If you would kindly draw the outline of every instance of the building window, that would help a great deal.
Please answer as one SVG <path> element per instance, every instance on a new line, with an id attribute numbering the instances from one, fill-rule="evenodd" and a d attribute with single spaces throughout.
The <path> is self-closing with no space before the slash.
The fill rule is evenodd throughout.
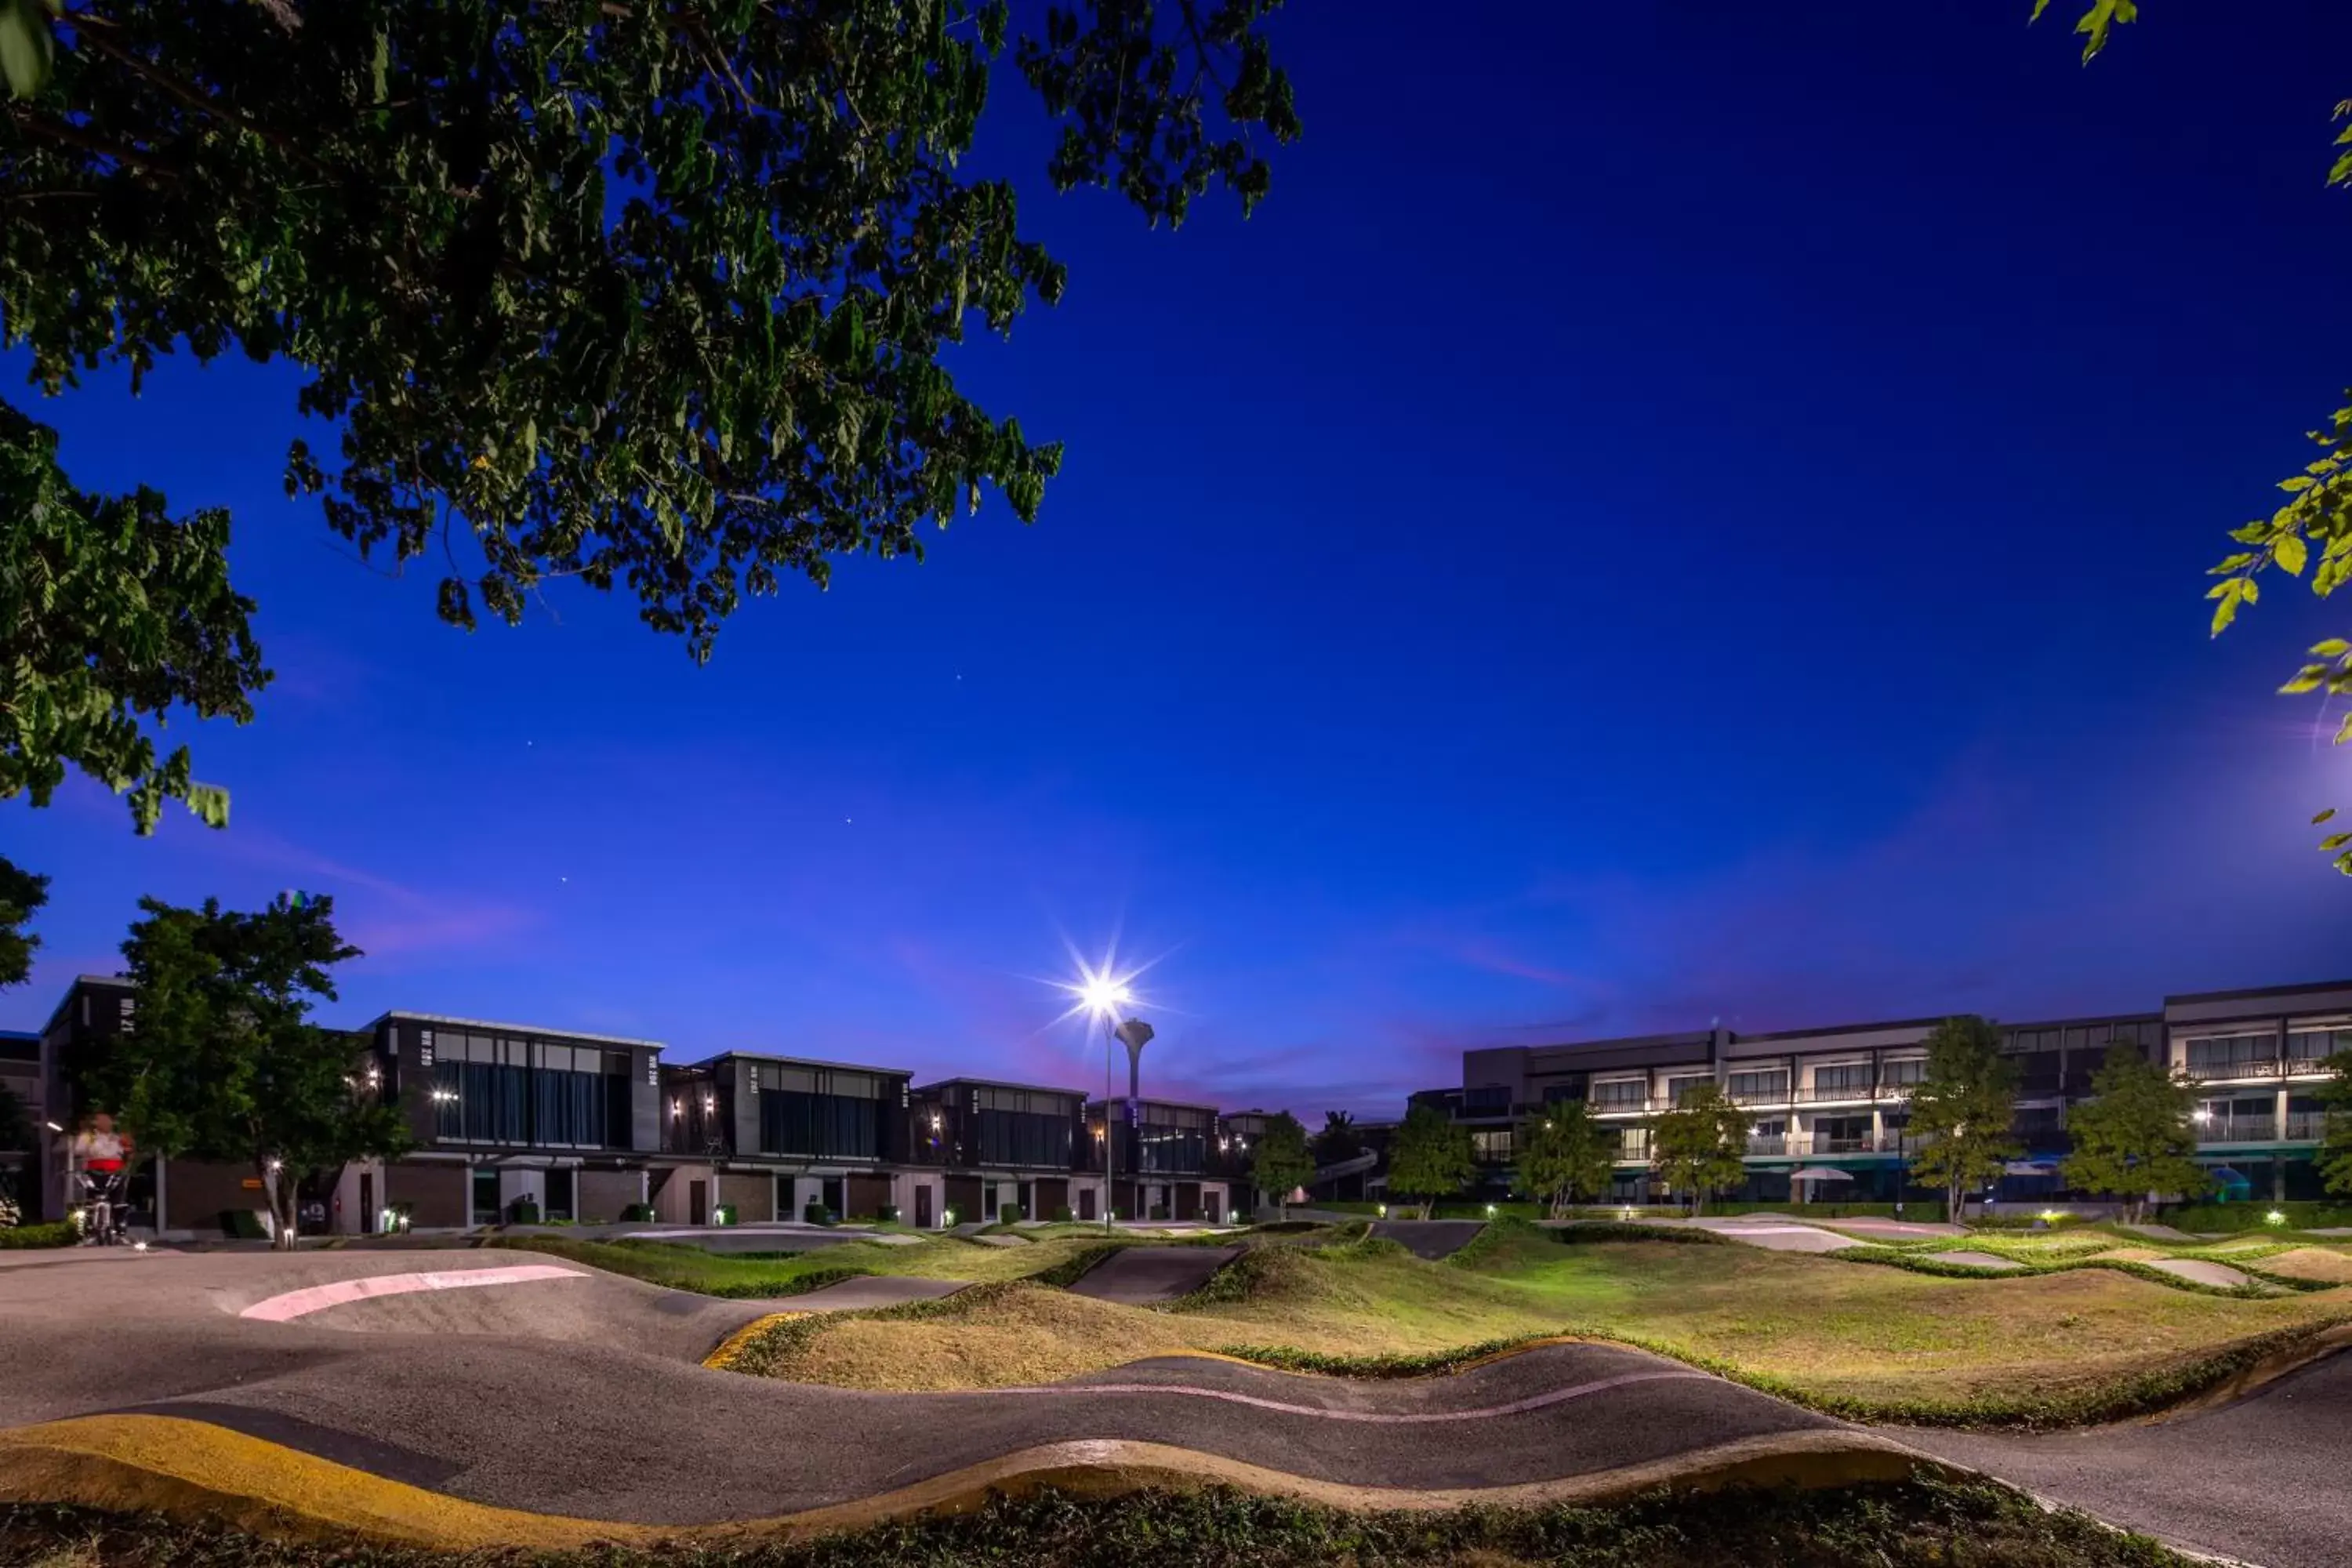
<path id="1" fill-rule="evenodd" d="M 1735 1100 L 1774 1101 L 1787 1100 L 1789 1088 L 1789 1073 L 1784 1068 L 1780 1069 L 1731 1072 L 1728 1081 L 1729 1093 Z"/>
<path id="2" fill-rule="evenodd" d="M 1465 1113 L 1470 1115 L 1507 1114 L 1511 1107 L 1511 1089 L 1507 1086 L 1481 1086 L 1465 1089 L 1464 1097 Z"/>
<path id="3" fill-rule="evenodd" d="M 2192 1076 L 2210 1077 L 2247 1076 L 2268 1071 L 2276 1059 L 2278 1037 L 2266 1032 L 2241 1034 L 2190 1040 L 2187 1046 L 2188 1068 Z"/>
<path id="4" fill-rule="evenodd" d="M 500 1213 L 499 1175 L 496 1169 L 476 1169 L 471 1175 L 471 1196 L 472 1222 L 477 1225 L 496 1224 L 502 1218 Z"/>
<path id="5" fill-rule="evenodd" d="M 2352 1026 L 2340 1026 L 2315 1029 L 2300 1029 L 2290 1033 L 2287 1039 L 2287 1058 L 2296 1071 L 2307 1068 L 2315 1069 L 2330 1056 L 2339 1052 L 2352 1051 Z"/>
<path id="6" fill-rule="evenodd" d="M 1681 1075 L 1670 1077 L 1665 1085 L 1666 1098 L 1670 1105 L 1680 1105 L 1690 1091 L 1701 1085 L 1715 1082 L 1712 1074 Z"/>
<path id="7" fill-rule="evenodd" d="M 2193 1115 L 2196 1135 L 2200 1142 L 2252 1142 L 2271 1140 L 2278 1136 L 2273 1097 L 2266 1095 L 2205 1099 L 2200 1100 Z"/>
<path id="8" fill-rule="evenodd" d="M 1912 1088 L 1924 1081 L 1927 1074 L 1927 1059 L 1923 1057 L 1888 1060 L 1882 1063 L 1880 1081 L 1883 1086 L 1890 1088 Z"/>
<path id="9" fill-rule="evenodd" d="M 1514 1131 L 1509 1129 L 1474 1130 L 1472 1138 L 1475 1160 L 1483 1164 L 1506 1164 L 1514 1157 L 1515 1148 Z"/>
<path id="10" fill-rule="evenodd" d="M 1871 1121 L 1867 1116 L 1817 1117 L 1813 1123 L 1812 1153 L 1824 1154 L 1869 1152 L 1874 1146 Z"/>
<path id="11" fill-rule="evenodd" d="M 1816 1097 L 1848 1096 L 1866 1098 L 1872 1089 L 1872 1070 L 1868 1062 L 1818 1067 L 1815 1070 L 1813 1081 Z"/>
<path id="12" fill-rule="evenodd" d="M 1647 1080 L 1643 1079 L 1596 1081 L 1591 1088 L 1591 1100 L 1595 1108 L 1601 1110 L 1640 1110 L 1645 1108 L 1647 1097 Z"/>
<path id="13" fill-rule="evenodd" d="M 546 1219 L 575 1219 L 576 1187 L 574 1172 L 569 1169 L 551 1169 L 544 1173 L 542 1214 Z"/>
<path id="14" fill-rule="evenodd" d="M 1631 1126 L 1621 1131 L 1617 1156 L 1619 1163 L 1646 1163 L 1650 1153 L 1649 1129 Z"/>

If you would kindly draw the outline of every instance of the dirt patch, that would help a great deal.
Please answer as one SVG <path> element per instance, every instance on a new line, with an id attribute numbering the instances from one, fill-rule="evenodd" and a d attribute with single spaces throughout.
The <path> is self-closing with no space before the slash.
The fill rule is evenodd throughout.
<path id="1" fill-rule="evenodd" d="M 2333 1284 L 2352 1284 L 2352 1254 L 2317 1247 L 2304 1247 L 2258 1260 L 2255 1266 L 2263 1270 L 2294 1279 L 2324 1281 Z"/>
<path id="2" fill-rule="evenodd" d="M 772 1376 L 854 1388 L 895 1391 L 984 1388 L 1047 1383 L 1193 1345 L 1197 1337 L 1185 1320 L 1043 1288 L 1016 1286 L 915 1320 L 848 1318 L 831 1321 L 771 1369 Z"/>

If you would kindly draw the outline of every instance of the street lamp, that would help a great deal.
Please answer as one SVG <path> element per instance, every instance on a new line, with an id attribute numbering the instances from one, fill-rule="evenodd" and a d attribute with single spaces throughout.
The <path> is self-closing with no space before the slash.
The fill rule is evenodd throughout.
<path id="1" fill-rule="evenodd" d="M 1115 1215 L 1115 1183 L 1117 1139 L 1111 1137 L 1116 1060 L 1108 1048 L 1108 1042 L 1125 1045 L 1129 1065 L 1129 1106 L 1131 1110 L 1139 1093 L 1139 1062 L 1143 1048 L 1154 1037 L 1152 1026 L 1139 1018 L 1119 1019 L 1119 1010 L 1135 1000 L 1126 983 L 1107 971 L 1099 973 L 1085 973 L 1082 984 L 1073 988 L 1087 1015 L 1103 1019 L 1107 1034 L 1104 1140 L 1105 1160 L 1104 1221 L 1107 1234 L 1112 1233 Z"/>

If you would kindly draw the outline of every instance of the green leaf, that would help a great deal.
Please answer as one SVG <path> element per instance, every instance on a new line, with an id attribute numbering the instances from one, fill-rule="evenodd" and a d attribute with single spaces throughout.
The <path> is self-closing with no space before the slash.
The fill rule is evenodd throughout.
<path id="1" fill-rule="evenodd" d="M 47 83 L 52 61 L 53 41 L 47 18 L 37 0 L 0 0 L 0 75 L 4 75 L 14 98 L 31 99 Z"/>
<path id="2" fill-rule="evenodd" d="M 2336 808 L 2332 807 L 2322 810 L 2312 818 L 2312 825 L 2321 825 L 2333 818 L 2336 814 Z"/>
<path id="3" fill-rule="evenodd" d="M 2305 693 L 2317 689 L 2329 672 L 2326 665 L 2309 665 L 2303 668 L 2294 678 L 2278 689 L 2279 695 L 2294 695 Z"/>
<path id="4" fill-rule="evenodd" d="M 2273 554 L 2278 565 L 2290 575 L 2300 576 L 2307 561 L 2307 544 L 2300 534 L 2287 534 L 2279 539 L 2273 546 Z"/>
<path id="5" fill-rule="evenodd" d="M 2323 851 L 2335 851 L 2352 844 L 2352 832 L 2342 832 L 2326 837 L 2320 842 L 2319 847 Z"/>
<path id="6" fill-rule="evenodd" d="M 2341 638 L 2328 638 L 2314 646 L 2307 651 L 2321 658 L 2342 658 L 2352 653 L 2352 643 Z"/>

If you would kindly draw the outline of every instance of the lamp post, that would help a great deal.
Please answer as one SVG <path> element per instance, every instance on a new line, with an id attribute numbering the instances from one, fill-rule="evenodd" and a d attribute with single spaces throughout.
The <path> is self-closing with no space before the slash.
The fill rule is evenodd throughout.
<path id="1" fill-rule="evenodd" d="M 1105 1117 L 1103 1131 L 1105 1148 L 1104 1221 L 1107 1236 L 1113 1232 L 1115 1216 L 1116 1140 L 1113 1126 L 1116 1059 L 1108 1047 L 1111 1043 L 1125 1045 L 1129 1065 L 1129 1092 L 1128 1102 L 1131 1108 L 1139 1092 L 1139 1060 L 1144 1047 L 1155 1037 L 1151 1026 L 1139 1018 L 1119 1019 L 1119 1008 L 1134 1000 L 1125 983 L 1107 975 L 1090 976 L 1077 993 L 1087 1012 L 1103 1019 L 1107 1032 Z"/>

